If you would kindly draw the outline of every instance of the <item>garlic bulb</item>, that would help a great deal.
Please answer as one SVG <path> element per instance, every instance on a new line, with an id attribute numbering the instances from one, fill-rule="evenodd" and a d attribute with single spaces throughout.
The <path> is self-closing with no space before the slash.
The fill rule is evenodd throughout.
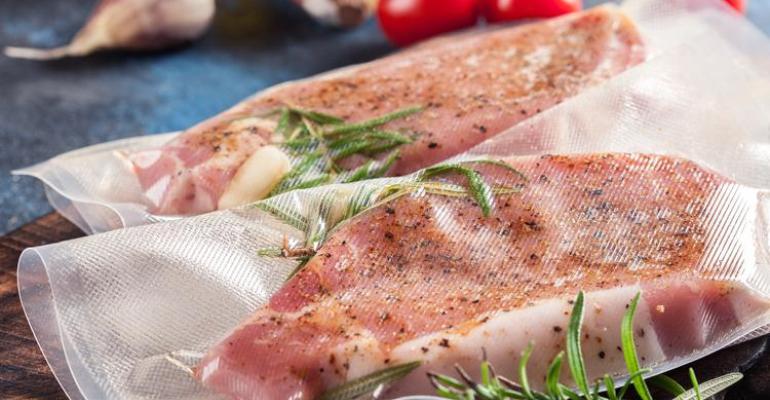
<path id="1" fill-rule="evenodd" d="M 214 0 L 101 0 L 85 25 L 68 45 L 52 49 L 42 49 L 9 47 L 5 48 L 5 54 L 10 57 L 43 60 L 86 55 L 98 50 L 115 48 L 140 50 L 147 49 L 158 49 L 194 39 L 202 35 L 209 26 L 214 14 L 215 6 Z"/>

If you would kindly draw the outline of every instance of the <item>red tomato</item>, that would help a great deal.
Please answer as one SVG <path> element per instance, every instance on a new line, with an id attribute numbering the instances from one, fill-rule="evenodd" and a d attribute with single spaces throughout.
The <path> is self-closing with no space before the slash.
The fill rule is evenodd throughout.
<path id="1" fill-rule="evenodd" d="M 745 0 L 726 0 L 728 4 L 729 4 L 738 11 L 745 14 L 746 10 L 746 5 L 747 1 Z"/>
<path id="2" fill-rule="evenodd" d="M 541 18 L 552 17 L 568 13 L 582 9 L 582 0 L 481 0 L 483 14 L 488 21 L 493 22 L 506 21 L 527 18 Z"/>
<path id="3" fill-rule="evenodd" d="M 478 0 L 380 0 L 378 6 L 378 17 L 380 25 L 385 34 L 392 43 L 400 46 L 404 46 L 438 34 L 472 26 L 476 24 L 479 14 Z"/>

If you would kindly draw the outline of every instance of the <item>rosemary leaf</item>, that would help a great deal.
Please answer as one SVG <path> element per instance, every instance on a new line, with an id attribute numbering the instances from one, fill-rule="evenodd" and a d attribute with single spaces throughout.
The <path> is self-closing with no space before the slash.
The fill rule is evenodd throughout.
<path id="1" fill-rule="evenodd" d="M 320 140 L 322 138 L 321 135 L 316 128 L 316 127 L 313 122 L 311 122 L 308 118 L 302 117 L 302 119 L 303 125 L 311 137 L 316 138 Z"/>
<path id="2" fill-rule="evenodd" d="M 365 140 L 363 133 L 360 135 L 353 135 L 342 137 L 338 139 L 327 141 L 327 147 L 332 150 L 337 150 L 345 148 L 355 144 L 360 143 L 361 140 Z"/>
<path id="3" fill-rule="evenodd" d="M 329 124 L 339 124 L 344 122 L 343 119 L 332 115 L 319 112 L 315 111 L 307 110 L 296 108 L 291 108 L 290 111 L 315 122 L 322 125 Z"/>
<path id="4" fill-rule="evenodd" d="M 373 131 L 366 134 L 368 138 L 376 139 L 385 140 L 400 144 L 406 144 L 414 142 L 412 139 L 400 133 L 392 131 Z"/>
<path id="5" fill-rule="evenodd" d="M 504 399 L 523 399 L 525 398 L 523 394 L 517 391 L 511 389 L 505 388 L 501 388 L 500 391 L 501 397 Z"/>
<path id="6" fill-rule="evenodd" d="M 482 385 L 486 385 L 487 386 L 492 385 L 492 383 L 490 371 L 490 366 L 489 361 L 485 360 L 481 362 L 481 377 Z"/>
<path id="7" fill-rule="evenodd" d="M 334 126 L 325 132 L 325 135 L 331 136 L 368 130 L 381 126 L 389 122 L 406 117 L 419 112 L 423 110 L 423 107 L 410 107 L 390 113 L 368 120 L 356 123 L 346 124 L 341 124 Z"/>
<path id="8" fill-rule="evenodd" d="M 523 179 L 523 180 L 528 181 L 528 178 L 520 171 L 509 164 L 501 160 L 487 159 L 481 159 L 477 160 L 466 161 L 463 163 L 472 164 L 489 164 L 502 167 L 507 170 L 517 175 Z"/>
<path id="9" fill-rule="evenodd" d="M 318 249 L 325 240 L 330 230 L 338 221 L 333 221 L 332 212 L 337 199 L 337 191 L 327 191 L 320 199 L 318 209 L 318 216 L 315 218 L 317 222 L 312 227 L 312 231 L 306 235 L 310 238 L 307 242 L 308 246 L 314 250 Z"/>
<path id="10" fill-rule="evenodd" d="M 633 384 L 634 380 L 638 378 L 638 377 L 642 377 L 646 374 L 650 373 L 652 371 L 649 369 L 642 369 L 630 375 L 622 387 L 619 393 L 618 398 L 620 399 L 624 399 L 627 392 Z"/>
<path id="11" fill-rule="evenodd" d="M 443 386 L 454 389 L 461 390 L 465 389 L 465 385 L 457 380 L 451 377 L 434 373 L 428 372 L 427 375 L 431 382 L 434 387 Z"/>
<path id="12" fill-rule="evenodd" d="M 560 389 L 559 384 L 562 362 L 564 352 L 559 352 L 550 365 L 547 371 L 546 379 L 546 383 L 547 393 L 561 399 L 563 395 Z"/>
<path id="13" fill-rule="evenodd" d="M 698 385 L 697 392 L 695 387 L 677 396 L 674 400 L 696 400 L 700 398 L 709 398 L 725 390 L 742 379 L 743 375 L 740 373 L 729 373 L 710 380 Z"/>
<path id="14" fill-rule="evenodd" d="M 376 168 L 372 170 L 369 174 L 369 179 L 374 178 L 378 178 L 384 176 L 388 172 L 395 162 L 400 156 L 400 150 L 396 149 L 388 154 L 388 155 L 384 160 L 380 162 L 375 164 Z"/>
<path id="15" fill-rule="evenodd" d="M 483 179 L 479 173 L 473 170 L 468 170 L 465 174 L 470 186 L 471 193 L 481 208 L 484 216 L 488 217 L 494 204 L 494 199 L 491 188 Z"/>
<path id="16" fill-rule="evenodd" d="M 294 213 L 285 211 L 281 208 L 275 205 L 271 204 L 273 202 L 263 201 L 255 204 L 254 206 L 270 214 L 276 218 L 285 222 L 301 231 L 306 231 L 308 224 L 307 219 L 302 215 L 298 213 Z"/>
<path id="17" fill-rule="evenodd" d="M 381 153 L 392 149 L 397 148 L 402 145 L 401 143 L 389 142 L 380 142 L 374 144 L 367 148 L 363 150 L 364 154 L 371 157 Z"/>
<path id="18" fill-rule="evenodd" d="M 333 152 L 332 157 L 331 155 L 332 160 L 337 161 L 345 158 L 354 154 L 357 154 L 361 152 L 374 145 L 371 141 L 364 140 L 362 141 L 354 142 Z"/>
<path id="19" fill-rule="evenodd" d="M 697 400 L 703 400 L 701 396 L 701 392 L 699 386 L 697 378 L 696 378 L 694 370 L 691 368 L 689 368 L 688 371 L 691 382 L 693 386 L 692 389 L 695 395 L 696 399 Z"/>
<path id="20" fill-rule="evenodd" d="M 519 365 L 518 371 L 519 375 L 520 385 L 524 394 L 528 399 L 533 397 L 532 391 L 530 388 L 526 367 L 530 357 L 533 350 L 533 344 L 530 342 L 526 348 L 522 353 Z"/>
<path id="21" fill-rule="evenodd" d="M 370 206 L 372 194 L 374 193 L 376 189 L 369 189 L 360 191 L 353 195 L 349 201 L 343 221 L 355 216 Z"/>
<path id="22" fill-rule="evenodd" d="M 599 400 L 601 399 L 600 392 L 601 383 L 600 380 L 596 380 L 594 384 L 591 399 Z"/>
<path id="23" fill-rule="evenodd" d="M 567 332 L 567 356 L 568 362 L 573 379 L 586 398 L 590 398 L 590 391 L 581 346 L 581 328 L 584 314 L 584 294 L 580 290 L 574 303 Z"/>
<path id="24" fill-rule="evenodd" d="M 285 191 L 291 190 L 304 189 L 311 188 L 323 185 L 330 182 L 332 176 L 328 174 L 322 174 L 317 177 L 298 182 L 298 183 L 294 184 L 288 189 Z"/>
<path id="25" fill-rule="evenodd" d="M 627 311 L 623 318 L 621 326 L 621 345 L 627 369 L 630 374 L 634 374 L 640 370 L 640 366 L 636 350 L 634 339 L 634 335 L 633 320 L 636 309 L 641 293 L 637 293 L 631 302 Z M 653 400 L 650 392 L 642 376 L 638 375 L 632 380 L 635 388 L 639 396 L 642 400 Z"/>
<path id="26" fill-rule="evenodd" d="M 325 392 L 320 396 L 319 400 L 353 400 L 373 392 L 381 386 L 390 384 L 404 377 L 420 366 L 420 362 L 416 361 L 408 363 L 397 365 L 350 381 Z"/>
<path id="27" fill-rule="evenodd" d="M 303 148 L 308 147 L 317 142 L 317 140 L 309 137 L 300 138 L 288 140 L 280 144 L 287 147 L 293 150 L 299 149 Z"/>
<path id="28" fill-rule="evenodd" d="M 278 257 L 282 255 L 282 249 L 280 248 L 265 248 L 257 250 L 257 254 L 258 256 L 269 257 Z"/>
<path id="29" fill-rule="evenodd" d="M 303 132 L 307 134 L 307 132 L 304 126 L 295 125 L 293 129 L 292 128 L 288 137 L 288 140 L 293 140 L 299 137 Z"/>
<path id="30" fill-rule="evenodd" d="M 371 170 L 374 166 L 375 162 L 372 160 L 370 160 L 353 171 L 351 173 L 347 178 L 343 180 L 343 183 L 350 183 L 359 181 L 369 179 Z"/>
<path id="31" fill-rule="evenodd" d="M 686 391 L 677 381 L 665 375 L 657 375 L 647 380 L 648 383 L 660 389 L 661 389 L 674 396 L 678 396 Z"/>
<path id="32" fill-rule="evenodd" d="M 309 169 L 313 167 L 316 163 L 322 156 L 320 153 L 314 152 L 307 155 L 301 159 L 299 163 L 294 166 L 290 171 L 286 173 L 283 179 L 289 179 L 293 178 L 298 177 L 306 173 Z"/>
<path id="33" fill-rule="evenodd" d="M 477 171 L 467 168 L 457 164 L 442 164 L 437 166 L 431 167 L 424 170 L 417 180 L 423 180 L 433 176 L 449 172 L 456 172 L 462 175 L 467 179 L 470 193 L 479 205 L 485 218 L 489 216 L 494 202 L 493 194 L 492 190 Z"/>
<path id="34" fill-rule="evenodd" d="M 569 400 L 584 400 L 584 398 L 577 393 L 571 389 L 562 384 L 560 384 L 560 388 L 562 392 Z"/>
<path id="35" fill-rule="evenodd" d="M 619 399 L 615 388 L 615 383 L 614 381 L 609 375 L 605 374 L 604 379 L 604 384 L 606 389 L 607 397 L 611 400 L 617 400 Z"/>
<path id="36" fill-rule="evenodd" d="M 312 168 L 318 165 L 322 155 L 317 152 L 313 152 L 304 156 L 292 169 L 283 176 L 279 182 L 271 191 L 268 195 L 269 198 L 287 191 L 304 188 L 314 187 L 325 183 L 329 181 L 331 177 L 327 173 L 317 177 L 296 182 Z"/>
<path id="37" fill-rule="evenodd" d="M 291 133 L 292 129 L 292 122 L 293 116 L 288 108 L 282 108 L 279 119 L 275 131 L 276 133 L 288 138 Z"/>
<path id="38" fill-rule="evenodd" d="M 437 394 L 443 398 L 451 400 L 465 400 L 465 396 L 456 393 L 443 387 L 437 387 L 436 390 Z"/>

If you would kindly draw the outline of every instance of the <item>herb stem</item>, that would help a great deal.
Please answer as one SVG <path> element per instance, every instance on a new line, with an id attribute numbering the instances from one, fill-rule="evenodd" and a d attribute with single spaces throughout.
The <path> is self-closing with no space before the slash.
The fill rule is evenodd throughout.
<path id="1" fill-rule="evenodd" d="M 382 116 L 361 122 L 348 124 L 341 124 L 334 126 L 327 130 L 324 134 L 328 136 L 338 135 L 372 129 L 383 125 L 389 122 L 406 117 L 424 110 L 420 105 L 415 107 L 411 107 L 386 114 Z"/>

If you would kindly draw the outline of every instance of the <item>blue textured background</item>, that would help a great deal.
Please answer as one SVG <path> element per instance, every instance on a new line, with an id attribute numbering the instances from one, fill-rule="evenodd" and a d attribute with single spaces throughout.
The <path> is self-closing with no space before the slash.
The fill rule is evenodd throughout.
<path id="1" fill-rule="evenodd" d="M 50 211 L 40 184 L 32 179 L 9 176 L 10 170 L 35 163 L 72 149 L 122 137 L 180 130 L 220 111 L 258 90 L 283 81 L 303 77 L 336 67 L 376 58 L 391 50 L 373 20 L 353 31 L 342 31 L 318 26 L 287 0 L 227 0 L 218 2 L 219 10 L 212 29 L 201 41 L 173 51 L 149 54 L 103 54 L 80 59 L 40 63 L 9 59 L 0 54 L 0 234 Z M 0 0 L 0 45 L 22 45 L 52 47 L 66 42 L 86 19 L 95 0 Z M 770 9 L 765 0 L 754 0 L 749 16 L 770 33 Z M 588 1 L 589 5 L 601 1 Z"/>

